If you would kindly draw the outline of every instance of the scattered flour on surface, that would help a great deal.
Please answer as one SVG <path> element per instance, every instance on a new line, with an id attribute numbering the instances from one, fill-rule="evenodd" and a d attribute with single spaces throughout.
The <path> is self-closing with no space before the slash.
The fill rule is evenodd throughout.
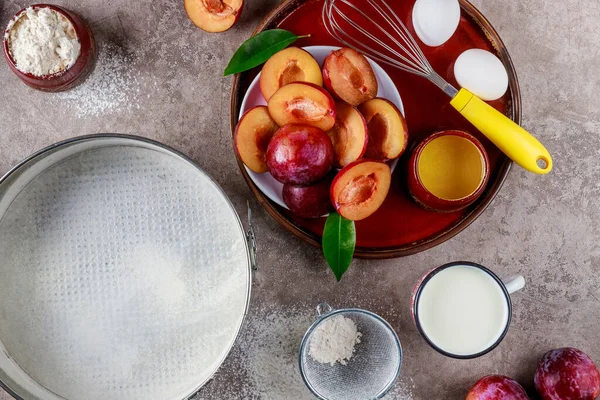
<path id="1" fill-rule="evenodd" d="M 74 64 L 80 53 L 81 46 L 74 28 L 71 22 L 58 12 L 47 7 L 37 8 L 28 7 L 20 17 L 9 24 L 6 35 L 8 41 L 10 53 L 20 71 L 38 76 L 53 74 L 68 68 Z"/>
<path id="2" fill-rule="evenodd" d="M 233 351 L 213 379 L 192 400 L 314 400 L 315 398 L 304 385 L 299 371 L 298 360 L 299 349 L 303 336 L 316 317 L 312 306 L 298 306 L 288 307 L 284 310 L 274 306 L 253 306 L 250 311 Z M 412 384 L 405 384 L 401 378 L 383 400 L 413 400 Z"/>
<path id="3" fill-rule="evenodd" d="M 99 48 L 97 63 L 91 75 L 80 85 L 71 90 L 56 94 L 57 100 L 79 117 L 100 116 L 110 113 L 139 109 L 140 85 L 139 72 L 134 69 L 136 58 L 121 47 L 111 42 L 101 42 L 97 40 Z"/>
<path id="4" fill-rule="evenodd" d="M 358 331 L 356 324 L 353 320 L 342 315 L 336 315 L 326 319 L 316 327 L 312 335 L 309 345 L 309 355 L 316 361 L 320 363 L 334 365 L 338 362 L 345 366 L 355 352 L 355 346 L 360 343 L 362 334 Z"/>

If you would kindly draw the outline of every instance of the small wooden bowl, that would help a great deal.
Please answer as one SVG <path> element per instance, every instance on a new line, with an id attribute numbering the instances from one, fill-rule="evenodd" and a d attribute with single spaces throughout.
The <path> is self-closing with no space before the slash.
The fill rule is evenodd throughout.
<path id="1" fill-rule="evenodd" d="M 80 54 L 72 66 L 57 73 L 39 76 L 23 72 L 18 69 L 15 61 L 10 53 L 9 46 L 9 38 L 8 34 L 13 24 L 11 24 L 6 28 L 3 43 L 5 56 L 9 66 L 13 73 L 21 79 L 24 83 L 33 88 L 42 91 L 53 92 L 64 91 L 70 89 L 83 81 L 93 69 L 97 55 L 97 49 L 91 29 L 89 27 L 78 14 L 56 6 L 48 4 L 35 4 L 17 12 L 10 22 L 17 21 L 28 8 L 48 8 L 62 15 L 71 22 L 81 46 Z"/>
<path id="2" fill-rule="evenodd" d="M 434 134 L 425 138 L 412 152 L 408 167 L 408 188 L 411 196 L 416 203 L 427 210 L 445 213 L 458 211 L 465 208 L 477 200 L 484 191 L 490 176 L 490 164 L 488 156 L 481 142 L 467 132 L 456 130 L 446 130 Z"/>

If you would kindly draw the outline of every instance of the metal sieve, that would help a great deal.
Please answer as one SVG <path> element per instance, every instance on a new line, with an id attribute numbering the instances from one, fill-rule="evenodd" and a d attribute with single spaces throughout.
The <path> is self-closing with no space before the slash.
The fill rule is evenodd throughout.
<path id="1" fill-rule="evenodd" d="M 299 356 L 300 371 L 305 384 L 318 398 L 328 400 L 369 400 L 382 398 L 392 387 L 400 372 L 402 357 L 402 351 L 400 342 L 392 327 L 381 317 L 371 312 L 365 310 L 352 308 L 335 310 L 325 302 L 317 306 L 317 319 L 306 332 L 301 344 Z M 345 366 L 337 362 L 333 365 L 320 363 L 314 360 L 309 354 L 310 343 L 317 328 L 325 321 L 335 316 L 343 316 L 353 320 L 361 334 L 361 342 L 356 345 L 355 352 Z"/>
<path id="2" fill-rule="evenodd" d="M 46 148 L 25 160 L 0 180 L 0 384 L 17 399 L 36 400 L 120 399 L 125 400 L 180 400 L 191 396 L 212 377 L 231 349 L 240 329 L 249 305 L 254 247 L 229 199 L 212 178 L 183 155 L 159 143 L 144 138 L 122 135 L 93 135 L 71 139 Z"/>

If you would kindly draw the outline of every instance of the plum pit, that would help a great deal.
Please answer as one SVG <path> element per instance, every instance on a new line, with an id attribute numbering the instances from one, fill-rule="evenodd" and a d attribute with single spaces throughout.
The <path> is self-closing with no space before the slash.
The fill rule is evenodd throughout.
<path id="1" fill-rule="evenodd" d="M 287 85 L 297 82 L 306 82 L 314 84 L 320 87 L 323 85 L 323 79 L 319 65 L 312 55 L 303 49 L 296 47 L 289 47 L 280 51 L 271 57 L 265 64 L 261 72 L 260 79 L 260 88 L 264 98 L 268 101 L 278 90 Z"/>
<path id="2" fill-rule="evenodd" d="M 350 220 L 357 221 L 362 220 L 370 216 L 378 210 L 385 200 L 390 188 L 391 180 L 391 171 L 388 165 L 381 162 L 362 159 L 349 164 L 340 171 L 333 182 L 330 193 L 331 201 L 340 215 Z"/>
<path id="3" fill-rule="evenodd" d="M 320 86 L 306 82 L 294 82 L 281 87 L 274 93 L 268 101 L 268 108 L 271 115 L 275 121 L 280 127 L 289 124 L 301 124 L 313 126 L 319 128 L 324 131 L 328 131 L 334 126 L 336 119 L 336 113 L 335 102 L 329 93 Z"/>
<path id="4" fill-rule="evenodd" d="M 327 133 L 333 143 L 335 154 L 334 164 L 338 167 L 344 167 L 362 157 L 366 149 L 368 140 L 367 125 L 363 117 L 357 109 L 343 102 L 336 102 L 335 106 L 337 112 L 335 126 Z"/>
<path id="5" fill-rule="evenodd" d="M 341 71 L 344 71 L 348 81 L 351 86 L 355 88 L 359 88 L 363 93 L 366 92 L 366 88 L 365 83 L 364 76 L 358 68 L 345 56 L 341 56 L 339 59 L 339 67 Z"/>
<path id="6" fill-rule="evenodd" d="M 321 106 L 316 102 L 311 99 L 302 97 L 298 97 L 286 102 L 285 107 L 288 112 L 296 118 L 307 121 L 317 121 L 321 119 L 327 115 L 328 110 Z"/>
<path id="7" fill-rule="evenodd" d="M 241 15 L 244 0 L 184 0 L 184 5 L 187 15 L 194 24 L 201 29 L 207 32 L 222 32 L 227 30 L 232 27 Z"/>
<path id="8" fill-rule="evenodd" d="M 354 178 L 350 181 L 343 190 L 340 196 L 340 205 L 359 205 L 368 201 L 372 198 L 377 188 L 377 179 L 374 173 Z"/>
<path id="9" fill-rule="evenodd" d="M 387 100 L 379 98 L 375 98 L 364 103 L 359 106 L 359 110 L 362 114 L 367 122 L 369 138 L 365 157 L 377 160 L 389 160 L 399 158 L 406 148 L 408 140 L 408 132 L 406 123 L 403 116 L 396 106 Z"/>
<path id="10" fill-rule="evenodd" d="M 350 139 L 349 131 L 347 127 L 342 123 L 336 121 L 335 125 L 331 130 L 327 132 L 334 146 L 335 155 L 339 165 L 339 161 L 340 155 L 346 154 Z"/>
<path id="11" fill-rule="evenodd" d="M 344 48 L 332 52 L 326 59 L 323 66 L 323 75 L 325 84 L 328 90 L 338 98 L 353 106 L 357 106 L 376 97 L 378 89 L 378 84 L 373 70 L 367 59 L 361 53 L 349 48 Z"/>
<path id="12" fill-rule="evenodd" d="M 270 140 L 279 128 L 269 115 L 267 107 L 263 106 L 258 106 L 245 113 L 240 120 L 236 128 L 234 138 L 236 150 L 242 161 L 247 167 L 256 173 L 265 173 L 268 169 L 266 163 L 266 153 Z"/>
<path id="13" fill-rule="evenodd" d="M 223 1 L 221 0 L 202 0 L 205 7 L 210 13 L 217 17 L 224 18 L 232 15 L 236 15 L 237 11 Z"/>
<path id="14" fill-rule="evenodd" d="M 299 65 L 297 60 L 290 60 L 283 71 L 282 71 L 281 75 L 279 79 L 279 83 L 280 87 L 288 84 L 293 82 L 304 81 L 306 75 L 303 70 Z"/>

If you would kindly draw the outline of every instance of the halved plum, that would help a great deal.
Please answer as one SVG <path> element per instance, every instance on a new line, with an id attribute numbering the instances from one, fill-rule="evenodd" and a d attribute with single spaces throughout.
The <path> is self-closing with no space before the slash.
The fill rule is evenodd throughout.
<path id="1" fill-rule="evenodd" d="M 367 124 L 361 113 L 355 108 L 343 102 L 336 102 L 335 104 L 337 113 L 336 120 L 334 127 L 330 130 L 327 133 L 331 140 L 334 147 L 334 166 L 339 167 L 343 167 L 361 158 L 366 151 L 368 140 Z"/>
<path id="2" fill-rule="evenodd" d="M 225 31 L 232 27 L 239 18 L 241 14 L 244 2 L 243 0 L 184 0 L 184 7 L 189 18 L 199 28 L 207 32 L 220 32 Z"/>
<path id="3" fill-rule="evenodd" d="M 323 130 L 306 125 L 285 125 L 278 130 L 270 141 L 267 150 L 266 160 L 269 171 L 276 180 L 284 184 L 303 185 L 309 185 L 321 179 L 331 170 L 334 153 L 332 143 Z"/>
<path id="4" fill-rule="evenodd" d="M 306 218 L 317 218 L 325 215 L 333 210 L 333 206 L 330 200 L 330 189 L 333 177 L 332 174 L 328 174 L 325 178 L 309 186 L 302 186 L 286 184 L 284 185 L 282 194 L 283 200 L 293 214 L 299 217 Z"/>
<path id="5" fill-rule="evenodd" d="M 407 147 L 408 139 L 408 130 L 406 122 L 403 116 L 396 106 L 388 100 L 380 98 L 375 98 L 360 105 L 358 109 L 364 117 L 367 123 L 369 136 L 369 140 L 365 154 L 366 158 L 377 160 L 388 160 L 395 159 L 401 156 Z"/>
<path id="6" fill-rule="evenodd" d="M 365 56 L 355 50 L 348 48 L 344 48 L 333 51 L 325 60 L 323 66 L 323 75 L 325 86 L 333 95 L 353 106 L 357 106 L 376 97 L 378 90 L 378 84 L 373 70 L 369 62 Z"/>
<path id="7" fill-rule="evenodd" d="M 391 182 L 391 171 L 388 165 L 382 162 L 368 160 L 362 159 L 348 165 L 341 170 L 332 183 L 330 193 L 331 201 L 339 214 L 345 218 L 356 221 L 364 219 L 368 217 L 378 210 L 383 203 L 389 191 Z"/>
<path id="8" fill-rule="evenodd" d="M 274 55 L 265 63 L 260 76 L 260 88 L 264 98 L 268 101 L 274 93 L 282 87 L 290 83 L 297 82 L 307 82 L 315 84 L 319 86 L 323 86 L 323 81 L 320 66 L 310 53 L 298 47 L 290 47 L 280 51 Z"/>
<path id="9" fill-rule="evenodd" d="M 246 112 L 239 121 L 237 125 L 234 137 L 235 148 L 243 163 L 251 170 L 256 173 L 263 173 L 268 171 L 266 160 L 266 154 L 268 145 L 272 137 L 280 127 L 273 121 L 266 106 L 257 106 Z"/>
<path id="10" fill-rule="evenodd" d="M 336 117 L 335 102 L 329 93 L 322 88 L 314 84 L 305 82 L 294 82 L 286 85 L 280 88 L 268 101 L 268 108 L 271 115 L 275 122 L 282 126 L 289 124 L 301 124 L 313 126 L 326 131 L 330 129 L 334 126 Z"/>

